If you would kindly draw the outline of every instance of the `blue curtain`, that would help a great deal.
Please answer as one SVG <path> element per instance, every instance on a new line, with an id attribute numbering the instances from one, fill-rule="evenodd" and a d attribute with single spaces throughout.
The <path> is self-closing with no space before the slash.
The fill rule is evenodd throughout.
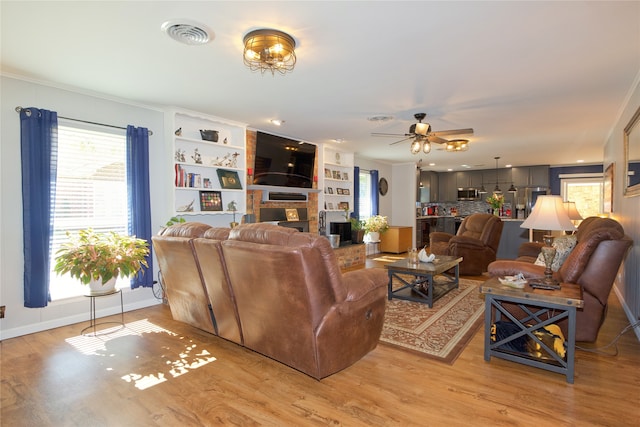
<path id="1" fill-rule="evenodd" d="M 129 234 L 147 240 L 151 249 L 152 228 L 151 223 L 149 184 L 149 148 L 148 129 L 143 127 L 137 128 L 130 125 L 127 127 L 126 142 L 126 166 L 128 193 L 128 202 Z M 153 287 L 153 268 L 151 252 L 147 258 L 149 268 L 145 271 L 141 272 L 132 279 L 131 288 L 144 287 Z"/>
<path id="2" fill-rule="evenodd" d="M 372 215 L 379 215 L 379 175 L 378 170 L 370 170 L 371 180 L 371 197 Z"/>
<path id="3" fill-rule="evenodd" d="M 46 307 L 50 300 L 49 287 L 50 267 L 49 258 L 53 224 L 52 212 L 55 202 L 55 191 L 57 175 L 58 129 L 56 112 L 32 108 L 25 108 L 20 111 L 23 221 L 24 271 L 24 306 L 31 308 Z"/>
<path id="4" fill-rule="evenodd" d="M 357 166 L 354 167 L 353 176 L 354 177 L 353 182 L 354 182 L 353 189 L 354 202 L 353 211 L 351 215 L 352 218 L 359 219 L 360 215 L 359 210 L 360 191 L 359 190 L 359 174 L 360 168 Z"/>

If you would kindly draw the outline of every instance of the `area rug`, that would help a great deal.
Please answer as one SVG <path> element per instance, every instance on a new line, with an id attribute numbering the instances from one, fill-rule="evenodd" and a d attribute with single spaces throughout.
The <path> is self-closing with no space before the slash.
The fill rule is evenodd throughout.
<path id="1" fill-rule="evenodd" d="M 466 279 L 460 279 L 459 288 L 452 290 L 443 296 L 433 304 L 433 308 L 429 308 L 426 304 L 396 299 L 387 302 L 385 320 L 381 337 L 381 343 L 396 348 L 416 353 L 428 358 L 450 364 L 454 362 L 471 339 L 482 323 L 484 310 L 484 302 L 479 293 L 479 287 L 482 282 Z M 435 283 L 444 278 L 436 276 Z"/>

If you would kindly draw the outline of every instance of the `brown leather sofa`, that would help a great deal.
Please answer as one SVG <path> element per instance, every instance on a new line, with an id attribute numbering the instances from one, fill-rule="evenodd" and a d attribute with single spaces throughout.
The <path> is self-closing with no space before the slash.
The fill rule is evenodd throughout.
<path id="1" fill-rule="evenodd" d="M 464 219 L 455 235 L 444 232 L 432 232 L 429 236 L 431 253 L 438 255 L 447 255 L 459 257 L 463 257 L 460 267 L 459 273 L 465 275 L 480 275 L 487 270 L 489 263 L 496 260 L 496 256 L 504 223 L 497 216 L 490 214 L 472 214 Z"/>
<path id="2" fill-rule="evenodd" d="M 341 274 L 335 254 L 326 238 L 270 224 L 243 224 L 231 230 L 210 227 L 200 223 L 185 223 L 168 227 L 152 239 L 172 314 L 174 318 L 263 354 L 318 379 L 328 376 L 353 364 L 377 346 L 383 325 L 387 295 L 387 275 L 383 269 L 362 269 Z"/>
<path id="3" fill-rule="evenodd" d="M 589 217 L 582 222 L 575 233 L 578 242 L 558 271 L 552 274 L 561 284 L 568 283 L 580 284 L 583 291 L 584 308 L 577 310 L 576 341 L 594 342 L 606 315 L 608 298 L 619 269 L 632 243 L 631 239 L 625 235 L 623 227 L 615 220 L 607 218 Z M 491 276 L 513 275 L 521 273 L 527 278 L 542 278 L 546 267 L 534 264 L 541 246 L 539 243 L 526 243 L 520 246 L 517 260 L 499 260 L 489 264 L 488 271 Z M 512 307 L 511 311 L 517 318 L 521 317 L 522 312 Z M 566 336 L 566 321 L 559 324 Z"/>

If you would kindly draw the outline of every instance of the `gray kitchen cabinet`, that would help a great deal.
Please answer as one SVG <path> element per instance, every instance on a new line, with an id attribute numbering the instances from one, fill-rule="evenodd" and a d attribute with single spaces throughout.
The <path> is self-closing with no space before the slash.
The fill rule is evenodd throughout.
<path id="1" fill-rule="evenodd" d="M 438 180 L 439 196 L 438 201 L 442 202 L 449 201 L 457 201 L 457 191 L 456 174 L 451 172 L 447 172 L 445 173 L 438 173 Z"/>
<path id="2" fill-rule="evenodd" d="M 420 176 L 418 188 L 419 188 L 419 198 L 418 200 L 422 203 L 434 202 L 438 201 L 439 190 L 438 187 L 438 174 L 434 172 L 430 171 L 421 171 Z"/>
<path id="3" fill-rule="evenodd" d="M 533 186 L 540 187 L 549 187 L 549 166 L 545 165 L 540 166 L 518 167 L 512 168 L 514 185 L 519 188 L 522 187 L 529 187 Z"/>

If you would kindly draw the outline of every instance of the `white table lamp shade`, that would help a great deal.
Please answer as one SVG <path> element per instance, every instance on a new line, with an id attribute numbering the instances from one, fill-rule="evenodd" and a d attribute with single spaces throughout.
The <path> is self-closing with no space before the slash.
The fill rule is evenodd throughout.
<path id="1" fill-rule="evenodd" d="M 537 199 L 531 213 L 520 227 L 524 228 L 540 230 L 555 230 L 572 231 L 576 229 L 572 222 L 560 196 L 552 195 L 540 195 Z"/>

